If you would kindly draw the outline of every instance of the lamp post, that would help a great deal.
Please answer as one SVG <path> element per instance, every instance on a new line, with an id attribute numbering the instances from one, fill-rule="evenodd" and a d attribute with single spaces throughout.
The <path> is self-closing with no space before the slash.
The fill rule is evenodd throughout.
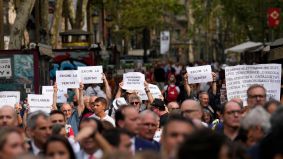
<path id="1" fill-rule="evenodd" d="M 94 28 L 94 43 L 97 43 L 97 25 L 99 22 L 99 15 L 97 11 L 94 11 L 93 15 L 92 13 L 92 20 Z"/>

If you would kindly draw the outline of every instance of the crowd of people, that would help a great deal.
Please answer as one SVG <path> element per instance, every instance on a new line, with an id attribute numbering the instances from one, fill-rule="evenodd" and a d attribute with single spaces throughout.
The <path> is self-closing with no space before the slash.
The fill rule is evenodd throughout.
<path id="1" fill-rule="evenodd" d="M 148 100 L 142 100 L 134 88 L 130 90 L 123 90 L 123 81 L 107 80 L 108 76 L 103 75 L 103 84 L 80 85 L 79 89 L 74 89 L 68 95 L 68 102 L 61 104 L 57 103 L 58 85 L 54 84 L 52 111 L 48 114 L 42 111 L 30 112 L 27 100 L 14 106 L 5 105 L 0 108 L 0 159 L 25 159 L 36 158 L 59 159 L 149 159 L 230 159 L 283 159 L 283 123 L 283 108 L 280 102 L 273 99 L 268 99 L 266 89 L 262 85 L 254 84 L 247 89 L 247 105 L 239 98 L 228 100 L 226 94 L 224 69 L 214 67 L 212 74 L 212 82 L 197 84 L 189 84 L 189 75 L 180 64 L 167 65 L 157 62 L 154 67 L 148 69 L 144 72 L 146 81 L 144 87 Z M 162 93 L 161 98 L 154 98 L 148 87 L 150 82 L 158 85 Z"/>

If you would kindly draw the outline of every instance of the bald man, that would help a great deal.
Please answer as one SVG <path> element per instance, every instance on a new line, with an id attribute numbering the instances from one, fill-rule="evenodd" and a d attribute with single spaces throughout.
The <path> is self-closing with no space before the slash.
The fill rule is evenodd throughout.
<path id="1" fill-rule="evenodd" d="M 0 108 L 0 127 L 7 126 L 18 126 L 17 115 L 16 111 L 15 110 L 12 106 L 6 105 L 5 105 Z"/>
<path id="2" fill-rule="evenodd" d="M 186 118 L 188 118 L 194 121 L 194 123 L 198 126 L 200 123 L 201 125 L 199 126 L 205 126 L 205 127 L 209 126 L 205 123 L 200 121 L 202 121 L 203 111 L 202 113 L 202 108 L 199 102 L 198 102 L 194 100 L 189 99 L 184 101 L 183 102 L 181 105 L 181 109 L 182 115 Z"/>

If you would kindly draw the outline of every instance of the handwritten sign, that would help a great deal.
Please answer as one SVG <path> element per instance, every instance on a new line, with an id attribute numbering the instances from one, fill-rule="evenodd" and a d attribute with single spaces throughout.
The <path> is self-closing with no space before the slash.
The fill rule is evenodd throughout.
<path id="1" fill-rule="evenodd" d="M 206 66 L 189 67 L 186 68 L 187 72 L 189 75 L 188 81 L 190 84 L 197 83 L 204 83 L 212 81 L 211 66 L 209 65 L 204 65 Z"/>
<path id="2" fill-rule="evenodd" d="M 14 107 L 16 103 L 18 103 L 15 97 L 7 97 L 3 98 L 0 98 L 0 107 L 5 106 L 3 105 L 8 105 Z"/>
<path id="3" fill-rule="evenodd" d="M 157 85 L 149 84 L 148 86 L 149 90 L 153 97 L 153 98 L 157 98 L 160 99 L 162 95 L 161 91 L 160 90 Z M 142 90 L 137 90 L 137 92 L 138 96 L 142 99 L 140 100 L 148 100 L 148 97 L 144 89 Z"/>
<path id="4" fill-rule="evenodd" d="M 1 92 L 0 93 L 0 98 L 5 98 L 14 97 L 16 99 L 16 103 L 19 103 L 20 101 L 20 92 L 18 91 L 3 91 Z"/>
<path id="5" fill-rule="evenodd" d="M 123 74 L 123 89 L 128 90 L 143 90 L 144 88 L 144 84 L 145 78 L 144 74 L 143 74 L 139 72 L 131 72 Z"/>
<path id="6" fill-rule="evenodd" d="M 66 103 L 67 101 L 67 97 L 64 95 L 67 94 L 67 88 L 58 88 L 57 95 L 57 103 Z M 54 91 L 53 86 L 42 86 L 42 94 L 51 94 L 53 96 Z"/>
<path id="7" fill-rule="evenodd" d="M 41 95 L 35 94 L 28 94 L 28 101 L 30 109 L 30 112 L 35 112 L 33 111 L 41 110 L 47 113 L 50 113 L 52 107 L 53 99 L 52 95 L 50 94 Z"/>
<path id="8" fill-rule="evenodd" d="M 240 98 L 246 103 L 247 99 L 247 95 L 246 92 L 250 85 L 254 84 L 258 84 L 262 85 L 266 88 L 267 92 L 267 98 L 271 97 L 277 100 L 280 100 L 281 77 L 281 64 L 261 64 L 257 65 L 241 65 L 229 67 L 225 67 L 226 86 L 227 92 L 227 97 L 229 101 L 233 98 Z"/>
<path id="9" fill-rule="evenodd" d="M 103 69 L 102 66 L 86 66 L 84 67 L 78 67 L 78 71 L 79 71 L 82 83 L 86 84 L 97 83 L 103 83 L 102 78 Z"/>
<path id="10" fill-rule="evenodd" d="M 53 86 L 42 86 L 42 94 L 53 94 L 54 90 L 53 91 Z"/>
<path id="11" fill-rule="evenodd" d="M 12 71 L 11 60 L 10 58 L 6 58 L 4 59 L 0 59 L 0 78 L 2 77 L 7 78 L 11 78 L 12 75 Z"/>
<path id="12" fill-rule="evenodd" d="M 61 71 L 56 71 L 56 80 L 58 87 L 71 88 L 79 88 L 80 80 L 79 74 L 78 70 L 59 70 Z"/>

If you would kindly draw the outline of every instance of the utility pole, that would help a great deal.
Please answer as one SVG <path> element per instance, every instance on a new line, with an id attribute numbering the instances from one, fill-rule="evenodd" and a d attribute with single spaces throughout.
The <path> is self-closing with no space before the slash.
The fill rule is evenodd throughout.
<path id="1" fill-rule="evenodd" d="M 3 19 L 3 15 L 4 17 L 3 12 L 3 6 L 4 8 L 3 4 L 3 0 L 0 0 L 0 49 L 4 49 L 4 32 Z"/>

